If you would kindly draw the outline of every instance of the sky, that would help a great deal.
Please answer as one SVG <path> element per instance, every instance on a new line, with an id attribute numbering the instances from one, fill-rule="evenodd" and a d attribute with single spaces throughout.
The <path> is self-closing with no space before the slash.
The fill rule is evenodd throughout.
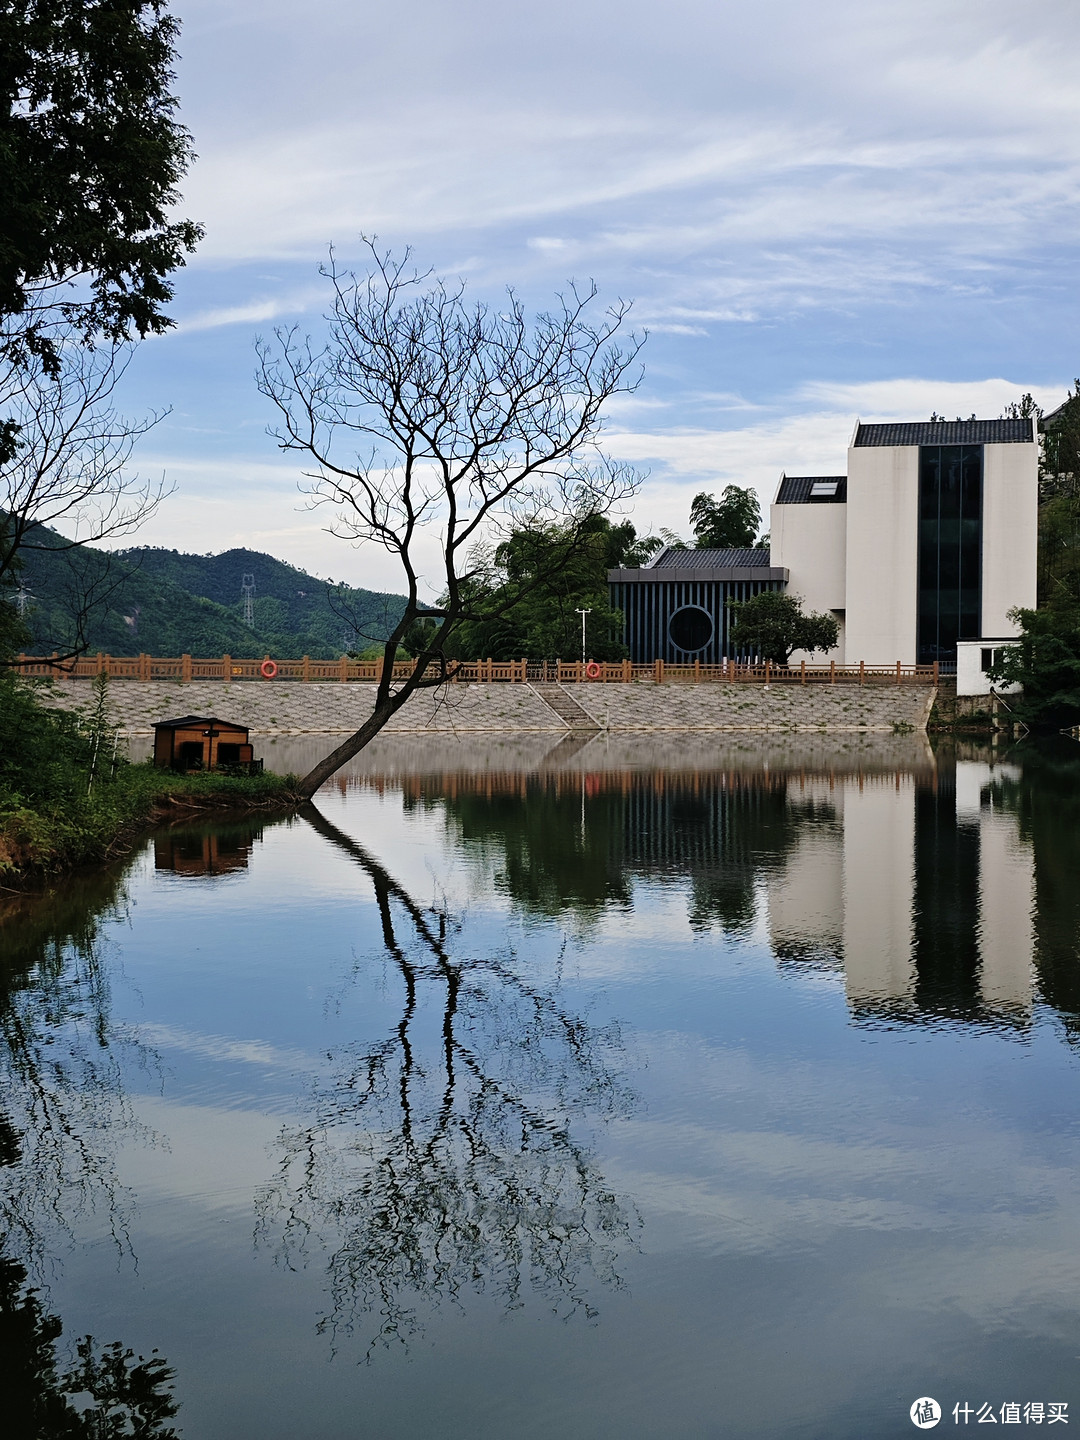
<path id="1" fill-rule="evenodd" d="M 267 432 L 274 415 L 254 385 L 255 339 L 292 324 L 318 338 L 329 295 L 318 270 L 331 244 L 344 264 L 361 262 L 361 233 L 467 284 L 471 295 L 494 301 L 512 284 L 530 307 L 543 308 L 569 279 L 596 281 L 604 300 L 632 299 L 634 324 L 648 330 L 643 384 L 609 410 L 606 450 L 647 472 L 629 512 L 640 531 L 666 526 L 686 534 L 691 497 L 732 483 L 755 486 L 766 513 L 780 474 L 842 474 L 854 421 L 996 414 L 1028 389 L 1047 407 L 1060 401 L 1080 369 L 1080 83 L 1076 78 L 1080 7 L 1063 0 L 817 0 L 664 0 L 552 0 L 528 7 L 508 0 L 399 0 L 394 6 L 327 0 L 173 0 L 182 27 L 176 91 L 199 158 L 186 178 L 181 213 L 204 223 L 207 237 L 177 280 L 172 333 L 141 345 L 121 398 L 128 413 L 171 408 L 137 450 L 139 473 L 166 477 L 176 491 L 133 541 L 204 552 L 248 544 L 326 577 L 376 588 L 401 588 L 392 559 L 371 546 L 357 549 L 327 533 L 328 513 L 306 507 L 298 459 L 281 453 Z"/>

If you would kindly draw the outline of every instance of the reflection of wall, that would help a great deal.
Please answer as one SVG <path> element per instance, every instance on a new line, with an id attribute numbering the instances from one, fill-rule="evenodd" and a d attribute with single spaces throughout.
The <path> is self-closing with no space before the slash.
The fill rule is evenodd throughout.
<path id="1" fill-rule="evenodd" d="M 961 760 L 939 772 L 934 784 L 909 776 L 847 777 L 834 783 L 790 779 L 786 795 L 794 836 L 783 862 L 766 874 L 770 941 L 778 958 L 842 960 L 849 1003 L 863 1016 L 879 1012 L 894 1018 L 1016 1018 L 1029 1012 L 1033 1001 L 1034 869 L 1031 845 L 1019 837 L 1016 816 L 994 807 L 994 783 L 1008 777 L 1008 767 Z M 809 824 L 798 817 L 808 808 L 815 813 Z"/>
<path id="2" fill-rule="evenodd" d="M 868 782 L 848 778 L 844 785 L 843 892 L 843 950 L 848 1000 L 855 1006 L 910 998 L 915 978 L 913 944 L 913 894 L 915 865 L 914 782 L 910 776 L 898 776 L 891 781 Z"/>
<path id="3" fill-rule="evenodd" d="M 843 905 L 843 872 L 842 787 L 821 779 L 799 780 L 788 784 L 788 805 L 815 808 L 831 818 L 800 826 L 783 864 L 769 871 L 766 878 L 769 934 L 772 947 L 778 956 L 840 962 L 842 951 Z"/>
<path id="4" fill-rule="evenodd" d="M 1034 858 L 1031 843 L 1020 838 L 1015 817 L 986 808 L 980 816 L 979 937 L 980 963 L 980 989 L 983 1002 L 989 1006 L 1029 1009 L 1033 1003 L 1034 905 Z"/>

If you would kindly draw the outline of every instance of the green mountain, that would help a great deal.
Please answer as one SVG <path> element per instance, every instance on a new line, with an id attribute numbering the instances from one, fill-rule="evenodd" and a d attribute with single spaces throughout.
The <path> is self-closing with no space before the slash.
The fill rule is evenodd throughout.
<path id="1" fill-rule="evenodd" d="M 58 537 L 41 530 L 33 541 L 48 548 L 25 551 L 21 579 L 26 595 L 24 618 L 34 637 L 29 649 L 40 654 L 67 649 L 73 640 L 73 616 L 83 608 L 86 648 L 113 654 L 214 655 L 333 658 L 383 640 L 402 612 L 403 597 L 341 585 L 333 586 L 267 554 L 244 549 L 202 556 L 146 547 L 111 554 L 84 545 L 62 551 Z M 253 627 L 245 624 L 241 585 L 244 576 L 254 576 Z"/>

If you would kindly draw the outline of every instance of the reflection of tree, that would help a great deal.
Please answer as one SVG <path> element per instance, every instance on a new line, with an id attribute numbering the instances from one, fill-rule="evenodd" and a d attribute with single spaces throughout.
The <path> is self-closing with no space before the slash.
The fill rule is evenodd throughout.
<path id="1" fill-rule="evenodd" d="M 527 912 L 553 916 L 575 911 L 592 917 L 614 903 L 630 907 L 633 875 L 690 883 L 689 918 L 694 929 L 718 928 L 739 935 L 751 929 L 756 915 L 755 885 L 763 870 L 781 863 L 794 843 L 797 825 L 822 822 L 811 802 L 790 804 L 786 777 L 757 773 L 720 772 L 707 774 L 656 771 L 601 775 L 562 773 L 510 777 L 515 783 L 497 789 L 489 776 L 455 777 L 450 787 L 440 778 L 418 780 L 412 802 L 444 806 L 465 846 L 496 858 L 496 884 Z"/>
<path id="2" fill-rule="evenodd" d="M 124 1194 L 116 1176 L 114 1159 L 119 1135 L 135 1126 L 121 1082 L 107 971 L 100 961 L 102 920 L 113 918 L 122 902 L 123 871 L 115 869 L 69 880 L 42 896 L 20 896 L 8 902 L 3 917 L 3 958 L 0 962 L 0 1087 L 4 1112 L 0 1116 L 0 1146 L 10 1153 L 0 1187 L 0 1244 L 39 1271 L 51 1230 L 69 1231 L 76 1217 L 103 1204 L 117 1245 L 125 1245 Z"/>
<path id="3" fill-rule="evenodd" d="M 174 1440 L 177 1432 L 166 1424 L 179 1409 L 171 1394 L 172 1373 L 159 1356 L 137 1357 L 118 1342 L 99 1347 L 89 1335 L 77 1343 L 77 1359 L 65 1364 L 56 1349 L 63 1326 L 28 1285 L 27 1266 L 41 1274 L 56 1231 L 69 1233 L 78 1214 L 99 1206 L 106 1210 L 116 1244 L 125 1245 L 124 1197 L 114 1166 L 119 1136 L 134 1123 L 121 1084 L 107 973 L 101 958 L 101 923 L 115 916 L 124 900 L 122 867 L 67 880 L 45 895 L 11 897 L 0 914 L 0 1073 L 4 1108 L 0 1113 L 0 1393 L 7 1434 L 28 1440 L 72 1440 L 130 1436 L 151 1440 Z"/>
<path id="4" fill-rule="evenodd" d="M 508 776 L 513 783 L 502 788 L 472 787 L 465 781 L 448 793 L 439 780 L 420 779 L 416 799 L 426 806 L 445 806 L 463 843 L 475 852 L 491 856 L 497 867 L 495 886 L 530 913 L 551 918 L 575 911 L 584 919 L 598 914 L 611 905 L 629 905 L 630 891 L 624 856 L 625 798 L 618 790 L 596 786 L 594 776 L 575 774 Z M 406 795 L 406 809 L 413 799 Z"/>
<path id="5" fill-rule="evenodd" d="M 18 1440 L 102 1440 L 106 1437 L 138 1437 L 142 1440 L 175 1440 L 178 1432 L 165 1424 L 179 1412 L 171 1391 L 173 1373 L 155 1351 L 148 1360 L 117 1343 L 98 1348 L 90 1335 L 77 1343 L 77 1363 L 64 1366 L 55 1349 L 63 1328 L 59 1319 L 45 1310 L 38 1295 L 26 1286 L 26 1271 L 20 1264 L 0 1256 L 0 1387 L 5 1418 L 5 1434 Z"/>
<path id="6" fill-rule="evenodd" d="M 1022 746 L 1023 779 L 1019 784 L 1006 780 L 995 785 L 995 804 L 1018 813 L 1021 835 L 1032 843 L 1035 885 L 1035 962 L 1043 999 L 1060 1012 L 1070 1037 L 1080 1040 L 1080 885 L 1076 884 L 1080 866 L 1080 747 L 1075 740 L 1054 738 Z"/>
<path id="7" fill-rule="evenodd" d="M 282 1258 L 295 1264 L 313 1239 L 328 1246 L 331 1314 L 324 1324 L 335 1331 L 353 1331 L 369 1313 L 373 1343 L 407 1342 L 421 1327 L 419 1304 L 458 1303 L 467 1291 L 484 1292 L 515 1309 L 530 1291 L 544 1296 L 559 1313 L 594 1315 L 593 1283 L 617 1284 L 616 1255 L 630 1238 L 631 1218 L 594 1167 L 588 1149 L 572 1132 L 573 1118 L 587 1112 L 607 1117 L 625 1111 L 629 1099 L 607 1062 L 618 1035 L 592 1027 L 560 1006 L 555 985 L 546 988 L 519 975 L 511 952 L 482 958 L 457 956 L 447 914 L 421 908 L 376 860 L 311 807 L 305 813 L 315 829 L 358 863 L 374 885 L 385 949 L 401 980 L 401 1017 L 382 1041 L 347 1054 L 334 1080 L 317 1094 L 314 1122 L 287 1133 L 278 1180 L 261 1199 L 263 1236 L 283 1225 Z M 437 1038 L 425 1043 L 425 1020 L 433 1003 L 438 1013 Z M 401 938 L 401 916 L 408 921 L 408 939 Z"/>

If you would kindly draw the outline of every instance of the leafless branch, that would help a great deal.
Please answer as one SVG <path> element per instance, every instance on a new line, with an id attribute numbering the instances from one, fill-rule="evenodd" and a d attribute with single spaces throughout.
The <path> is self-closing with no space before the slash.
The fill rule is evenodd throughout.
<path id="1" fill-rule="evenodd" d="M 33 550 L 68 550 L 131 533 L 147 518 L 169 491 L 164 481 L 143 480 L 128 469 L 134 443 L 164 416 L 159 412 L 137 422 L 124 418 L 112 407 L 111 398 L 131 359 L 132 346 L 91 349 L 70 335 L 59 351 L 59 367 L 55 372 L 32 354 L 0 364 L 0 417 L 7 441 L 0 463 L 0 590 L 12 588 L 24 555 Z"/>
<path id="2" fill-rule="evenodd" d="M 464 288 L 412 269 L 409 252 L 397 259 L 368 240 L 370 267 L 362 277 L 340 268 L 332 255 L 323 272 L 333 288 L 327 340 L 320 348 L 294 328 L 276 331 L 276 344 L 259 344 L 259 386 L 278 409 L 277 443 L 315 462 L 309 475 L 311 503 L 332 508 L 331 533 L 353 543 L 379 545 L 398 560 L 406 593 L 405 611 L 385 643 L 383 674 L 371 719 L 304 779 L 308 795 L 369 742 L 419 687 L 442 683 L 453 670 L 447 647 L 457 626 L 491 612 L 492 556 L 499 542 L 519 530 L 559 532 L 548 561 L 500 601 L 505 609 L 562 567 L 587 522 L 629 498 L 637 484 L 636 472 L 602 453 L 602 410 L 611 397 L 637 387 L 642 336 L 621 338 L 630 306 L 621 300 L 596 315 L 597 287 L 569 285 L 552 310 L 530 318 L 512 289 L 500 309 L 466 301 Z M 392 666 L 406 634 L 422 613 L 438 622 L 409 680 L 392 685 Z M 440 597 L 427 604 L 421 592 Z"/>

